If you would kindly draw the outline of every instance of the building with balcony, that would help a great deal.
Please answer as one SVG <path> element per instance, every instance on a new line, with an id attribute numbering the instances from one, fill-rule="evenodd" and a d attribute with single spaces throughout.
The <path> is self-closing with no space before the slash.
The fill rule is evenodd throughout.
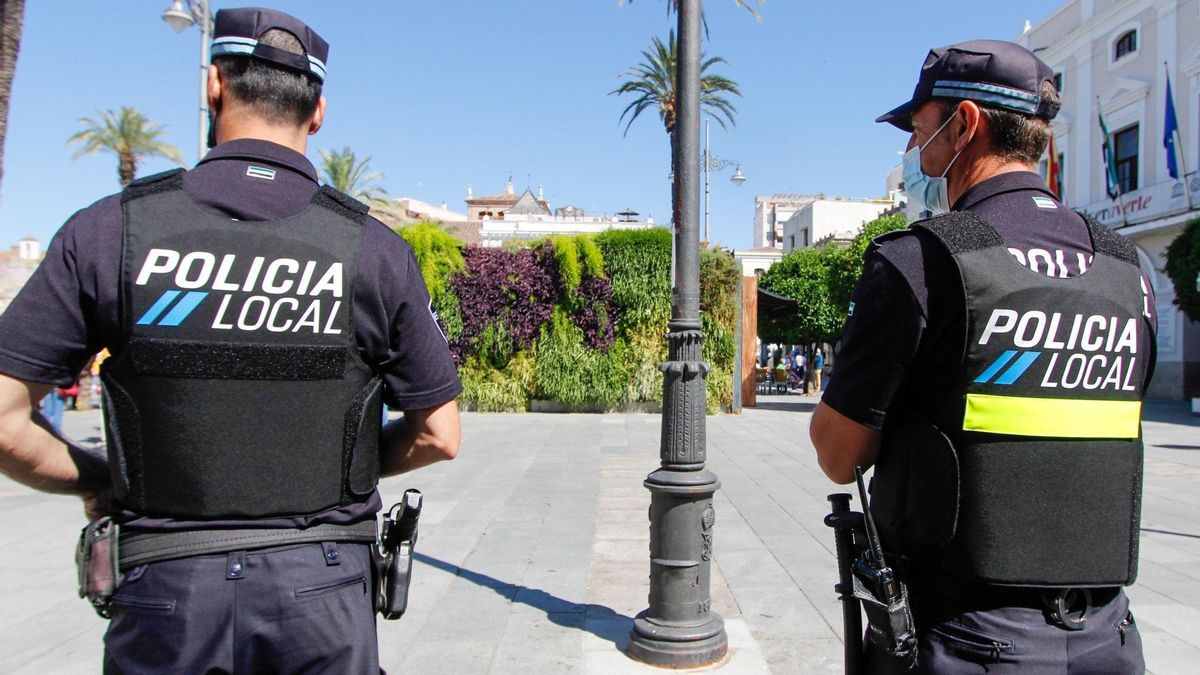
<path id="1" fill-rule="evenodd" d="M 1174 290 L 1164 270 L 1166 248 L 1189 221 L 1200 216 L 1200 97 L 1200 2 L 1172 0 L 1071 0 L 1036 25 L 1028 25 L 1016 41 L 1039 55 L 1054 71 L 1063 106 L 1053 125 L 1053 145 L 1059 167 L 1057 187 L 1061 199 L 1073 208 L 1087 213 L 1127 237 L 1137 248 L 1141 266 L 1155 291 L 1158 322 L 1158 363 L 1149 395 L 1174 399 L 1200 395 L 1200 324 L 1188 321 L 1174 304 Z M 1169 175 L 1164 141 L 1168 74 L 1179 128 L 1177 139 L 1178 176 Z M 1103 150 L 1106 141 L 1111 146 L 1117 185 L 1109 186 Z M 1108 130 L 1107 139 L 1099 128 L 1101 115 Z M 1049 155 L 1042 160 L 1041 170 L 1045 176 Z"/>

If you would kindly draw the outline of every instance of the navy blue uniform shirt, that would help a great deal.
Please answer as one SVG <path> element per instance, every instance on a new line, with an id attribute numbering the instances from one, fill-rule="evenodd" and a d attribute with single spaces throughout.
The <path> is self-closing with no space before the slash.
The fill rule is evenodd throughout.
<path id="1" fill-rule="evenodd" d="M 929 411 L 959 376 L 965 345 L 965 303 L 961 280 L 953 262 L 939 241 L 924 231 L 910 230 L 907 234 L 884 242 L 864 258 L 864 272 L 852 296 L 853 313 L 848 321 L 834 369 L 821 401 L 851 420 L 882 431 L 888 408 L 896 397 Z M 975 212 L 995 229 L 1015 258 L 1033 270 L 1056 278 L 1080 275 L 1092 261 L 1091 239 L 1084 219 L 1056 199 L 1036 172 L 1011 172 L 995 176 L 972 187 L 956 201 L 953 210 Z M 1143 274 L 1144 311 L 1153 325 L 1153 295 L 1147 280 Z"/>
<path id="2" fill-rule="evenodd" d="M 72 382 L 92 355 L 107 347 L 112 354 L 120 353 L 128 337 L 122 333 L 118 307 L 123 220 L 119 194 L 109 196 L 76 213 L 58 232 L 49 246 L 45 259 L 0 319 L 0 372 L 22 380 L 66 385 Z M 428 293 L 411 249 L 401 237 L 373 218 L 368 218 L 363 233 L 350 315 L 361 356 L 385 382 L 385 401 L 392 409 L 411 410 L 434 407 L 455 398 L 462 389 L 446 341 L 432 316 Z M 294 150 L 266 141 L 244 139 L 223 143 L 212 150 L 196 167 L 184 175 L 184 191 L 203 209 L 241 221 L 279 220 L 306 210 L 319 184 L 313 164 Z M 368 501 L 296 520 L 279 519 L 279 526 L 358 521 L 380 508 L 377 491 Z M 140 527 L 171 528 L 185 525 L 174 521 L 141 519 L 135 524 Z M 263 412 L 283 422 L 287 416 L 286 401 L 279 410 Z M 271 526 L 267 521 L 256 521 L 256 526 Z"/>

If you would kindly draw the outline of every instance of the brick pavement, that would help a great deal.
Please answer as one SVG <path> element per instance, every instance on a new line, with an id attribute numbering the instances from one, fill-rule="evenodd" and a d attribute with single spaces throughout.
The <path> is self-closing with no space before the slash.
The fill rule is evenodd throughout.
<path id="1" fill-rule="evenodd" d="M 657 465 L 659 418 L 652 415 L 466 414 L 460 459 L 383 482 L 384 501 L 397 499 L 405 487 L 419 487 L 428 495 L 409 614 L 399 622 L 379 622 L 384 667 L 393 672 L 446 673 L 652 673 L 622 655 L 634 615 L 646 607 L 648 584 L 648 494 L 640 482 Z M 712 607 L 725 618 L 732 652 L 721 673 L 788 673 L 841 672 L 841 617 L 832 589 L 836 575 L 830 531 L 822 525 L 829 493 L 839 490 L 820 474 L 806 432 L 814 397 L 761 396 L 761 406 L 742 415 L 708 418 L 709 466 L 719 477 Z M 0 617 L 0 673 L 98 673 L 104 623 L 75 595 L 72 550 L 83 516 L 76 499 L 38 494 L 0 477 L 0 580 L 7 609 Z M 1181 403 L 1148 405 L 1146 479 L 1140 577 L 1129 591 L 1144 639 L 1149 670 L 1155 673 L 1189 672 L 1200 659 L 1200 425 Z M 67 413 L 67 430 L 77 438 L 99 440 L 96 413 Z"/>

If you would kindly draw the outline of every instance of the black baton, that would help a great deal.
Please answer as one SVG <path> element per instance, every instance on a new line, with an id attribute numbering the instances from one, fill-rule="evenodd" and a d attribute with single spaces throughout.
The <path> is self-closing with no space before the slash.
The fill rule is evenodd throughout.
<path id="1" fill-rule="evenodd" d="M 862 514 L 850 511 L 851 496 L 845 492 L 827 496 L 832 505 L 832 513 L 825 518 L 825 524 L 834 529 L 839 581 L 835 588 L 843 609 L 844 657 L 846 675 L 858 675 L 863 672 L 863 633 L 860 603 L 853 593 L 852 565 L 857 557 L 854 544 L 854 531 L 862 528 L 863 520 Z"/>

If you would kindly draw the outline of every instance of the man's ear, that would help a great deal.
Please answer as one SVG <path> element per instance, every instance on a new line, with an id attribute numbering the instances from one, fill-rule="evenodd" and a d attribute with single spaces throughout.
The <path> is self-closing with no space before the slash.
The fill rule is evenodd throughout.
<path id="1" fill-rule="evenodd" d="M 308 135 L 313 135 L 317 133 L 323 124 L 326 108 L 326 99 L 322 94 L 319 98 L 311 120 L 310 119 Z"/>
<path id="2" fill-rule="evenodd" d="M 954 144 L 955 151 L 960 152 L 974 139 L 982 124 L 986 124 L 980 108 L 976 102 L 968 100 L 963 100 L 959 104 L 955 114 L 959 122 L 958 126 L 960 130 Z"/>
<path id="3" fill-rule="evenodd" d="M 215 112 L 220 108 L 219 104 L 223 91 L 223 85 L 221 79 L 220 73 L 215 65 L 210 65 L 208 70 L 207 89 L 207 98 L 209 110 Z"/>

